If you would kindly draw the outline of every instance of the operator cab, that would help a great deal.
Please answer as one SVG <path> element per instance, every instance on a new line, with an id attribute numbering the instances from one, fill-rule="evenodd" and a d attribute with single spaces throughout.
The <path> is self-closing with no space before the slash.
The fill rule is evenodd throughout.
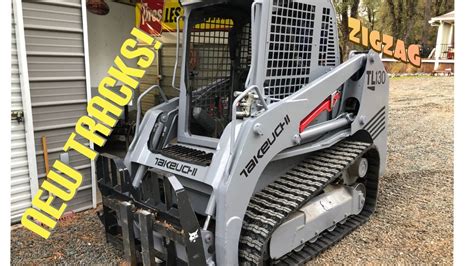
<path id="1" fill-rule="evenodd" d="M 329 8 L 325 7 L 320 10 L 313 5 L 298 1 L 275 0 L 273 9 L 269 13 L 272 22 L 267 26 L 268 35 L 260 37 L 260 31 L 265 32 L 259 24 L 264 11 L 252 6 L 253 1 L 215 1 L 180 1 L 186 7 L 184 16 L 183 47 L 184 55 L 181 62 L 184 67 L 181 71 L 178 128 L 178 142 L 215 149 L 226 127 L 232 120 L 232 105 L 238 93 L 255 84 L 267 103 L 279 101 L 299 90 L 305 85 L 326 73 L 339 64 L 339 56 L 333 18 Z M 321 31 L 316 31 L 316 24 L 320 24 Z M 255 21 L 251 17 L 251 13 L 255 13 Z M 322 18 L 315 23 L 317 17 Z M 252 41 L 252 27 L 254 36 Z"/>
<path id="2" fill-rule="evenodd" d="M 225 3 L 220 3 L 202 7 L 202 4 L 193 4 L 193 8 L 188 10 L 184 17 L 183 47 L 185 51 L 182 64 L 185 68 L 181 70 L 180 95 L 180 104 L 179 127 L 183 130 L 177 130 L 182 133 L 178 137 L 178 141 L 206 147 L 215 148 L 225 128 L 231 120 L 231 106 L 234 99 L 234 92 L 244 90 L 251 63 L 250 24 L 250 5 Z"/>

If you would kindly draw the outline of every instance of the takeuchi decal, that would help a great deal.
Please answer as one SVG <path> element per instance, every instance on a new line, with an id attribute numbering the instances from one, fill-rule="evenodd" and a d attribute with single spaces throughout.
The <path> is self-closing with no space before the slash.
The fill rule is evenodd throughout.
<path id="1" fill-rule="evenodd" d="M 268 151 L 271 147 L 281 135 L 282 132 L 286 129 L 290 122 L 290 118 L 289 115 L 285 115 L 282 122 L 279 122 L 275 127 L 271 134 L 262 144 L 255 153 L 255 154 L 249 161 L 241 171 L 240 176 L 248 177 L 263 158 Z"/>
<path id="2" fill-rule="evenodd" d="M 361 20 L 350 17 L 348 22 L 348 26 L 351 31 L 349 35 L 349 41 L 355 44 L 362 45 L 363 47 L 372 49 L 377 52 L 405 63 L 409 63 L 416 67 L 421 67 L 420 45 L 412 44 L 406 48 L 405 42 L 394 37 L 374 30 L 369 32 L 368 28 L 363 26 Z"/>
<path id="3" fill-rule="evenodd" d="M 149 35 L 134 27 L 131 32 L 131 36 L 124 41 L 120 49 L 120 54 L 115 57 L 113 66 L 108 69 L 108 75 L 101 80 L 98 87 L 98 95 L 89 100 L 87 107 L 87 115 L 81 116 L 75 125 L 75 132 L 71 133 L 63 148 L 65 152 L 73 150 L 90 160 L 95 160 L 98 155 L 96 151 L 85 145 L 78 137 L 84 138 L 101 147 L 105 145 L 106 140 L 103 136 L 109 136 L 122 113 L 124 107 L 130 102 L 139 83 L 139 79 L 145 75 L 145 70 L 151 66 L 154 60 L 156 51 L 160 49 L 162 44 Z M 67 208 L 68 203 L 76 194 L 83 180 L 82 174 L 77 170 L 63 162 L 56 160 L 53 165 L 51 170 L 47 173 L 47 177 L 32 200 L 32 207 L 27 209 L 22 216 L 21 222 L 23 226 L 44 238 L 48 239 L 57 222 Z M 123 59 L 135 59 L 133 65 L 126 65 Z M 138 42 L 146 43 L 147 47 L 138 46 Z M 117 87 L 118 83 L 124 84 Z"/>

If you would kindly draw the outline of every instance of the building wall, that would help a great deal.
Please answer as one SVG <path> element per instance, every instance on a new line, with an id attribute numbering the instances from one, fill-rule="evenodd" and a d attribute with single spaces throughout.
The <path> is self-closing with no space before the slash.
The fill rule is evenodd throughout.
<path id="1" fill-rule="evenodd" d="M 32 190 L 30 180 L 37 177 L 30 174 L 35 166 L 29 165 L 28 159 L 28 153 L 27 140 L 25 128 L 27 121 L 31 117 L 24 117 L 23 121 L 11 120 L 11 155 L 10 168 L 11 188 L 10 192 L 11 198 L 11 222 L 14 223 L 19 221 L 24 211 L 31 206 L 31 194 Z M 23 107 L 22 83 L 21 78 L 26 74 L 21 71 L 21 59 L 18 51 L 19 43 L 16 38 L 20 38 L 17 30 L 19 27 L 16 22 L 18 16 L 16 6 L 13 6 L 12 10 L 11 60 L 11 113 L 20 113 L 31 109 Z"/>
<path id="2" fill-rule="evenodd" d="M 130 37 L 130 33 L 135 24 L 135 8 L 132 6 L 116 3 L 109 1 L 107 3 L 110 8 L 110 13 L 104 16 L 96 15 L 90 12 L 87 13 L 88 31 L 89 55 L 91 82 L 92 88 L 97 87 L 101 79 L 107 75 L 107 71 L 112 64 L 114 59 L 119 53 L 120 47 L 124 40 Z"/>
<path id="3" fill-rule="evenodd" d="M 29 96 L 22 95 L 22 97 L 28 97 L 31 102 L 31 107 L 36 167 L 39 185 L 45 180 L 47 173 L 47 166 L 51 167 L 63 151 L 63 146 L 74 129 L 75 123 L 79 117 L 85 114 L 88 94 L 87 51 L 84 41 L 86 34 L 84 30 L 84 16 L 85 0 L 51 1 L 38 1 L 18 0 L 22 7 L 25 49 L 28 74 Z M 72 166 L 82 174 L 83 181 L 76 195 L 68 204 L 67 210 L 78 211 L 93 207 L 95 207 L 95 182 L 94 168 L 91 161 L 74 151 L 70 151 L 68 164 Z M 88 146 L 90 142 L 82 138 L 77 138 L 77 140 Z M 43 146 L 43 138 L 47 145 Z M 45 162 L 45 155 L 49 157 Z M 48 196 L 43 193 L 43 198 Z"/>
<path id="4" fill-rule="evenodd" d="M 107 75 L 107 71 L 112 64 L 114 59 L 119 53 L 120 47 L 124 40 L 130 37 L 130 32 L 135 25 L 135 7 L 116 3 L 109 1 L 110 13 L 104 16 L 95 15 L 89 12 L 87 17 L 88 29 L 89 57 L 92 95 L 97 95 L 97 87 L 102 78 Z M 163 43 L 162 49 L 156 54 L 156 59 L 147 71 L 145 75 L 140 81 L 138 93 L 142 93 L 148 88 L 153 85 L 158 84 L 162 87 L 168 97 L 175 97 L 179 95 L 178 91 L 172 88 L 172 78 L 175 60 L 176 32 L 163 32 L 162 36 L 156 38 Z M 157 91 L 151 91 L 142 101 L 142 110 L 145 111 L 159 103 L 161 100 Z M 179 75 L 180 71 L 178 67 L 177 75 L 178 74 L 176 85 L 179 85 Z M 138 98 L 138 94 L 134 98 L 134 102 Z"/>
<path id="5" fill-rule="evenodd" d="M 452 45 L 453 43 L 454 24 L 447 23 L 443 22 L 442 21 L 438 28 L 436 47 L 435 58 L 442 58 L 444 53 L 447 51 L 448 47 Z"/>

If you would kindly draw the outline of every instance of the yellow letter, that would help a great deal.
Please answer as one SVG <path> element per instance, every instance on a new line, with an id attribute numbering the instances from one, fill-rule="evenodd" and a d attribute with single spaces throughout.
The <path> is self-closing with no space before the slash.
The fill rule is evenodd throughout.
<path id="1" fill-rule="evenodd" d="M 41 200 L 41 197 L 44 191 L 45 190 L 39 189 L 32 201 L 32 206 L 36 207 L 45 212 L 51 216 L 57 219 L 59 219 L 66 208 L 67 206 L 66 204 L 62 203 L 60 208 L 58 209 L 54 207 L 51 205 L 53 200 L 54 200 L 54 196 L 50 195 L 48 197 L 46 201 Z"/>
<path id="2" fill-rule="evenodd" d="M 393 51 L 391 50 L 393 46 L 394 37 L 393 39 L 393 37 L 389 35 L 383 34 L 383 53 L 388 56 L 391 57 L 393 57 Z"/>
<path id="3" fill-rule="evenodd" d="M 349 16 L 348 25 L 351 30 L 352 28 L 352 30 L 349 35 L 349 41 L 354 42 L 352 43 L 358 44 L 360 43 L 360 39 L 355 36 L 360 32 L 361 26 L 361 21 L 357 19 L 350 17 Z"/>
<path id="4" fill-rule="evenodd" d="M 138 39 L 144 42 L 149 45 L 151 45 L 154 40 L 154 38 L 148 35 L 144 32 L 136 28 L 133 28 L 131 32 L 131 35 L 135 36 Z"/>
<path id="5" fill-rule="evenodd" d="M 116 64 L 117 68 L 113 67 L 113 66 L 109 68 L 108 73 L 109 75 L 118 80 L 123 82 L 126 86 L 127 85 L 132 88 L 136 88 L 138 85 L 138 81 L 131 77 L 131 76 L 135 77 L 142 78 L 145 73 L 145 71 L 144 70 L 128 67 L 118 55 L 113 62 Z"/>
<path id="6" fill-rule="evenodd" d="M 124 85 L 121 86 L 120 91 L 126 97 L 122 97 L 117 94 L 110 89 L 106 87 L 106 85 L 111 86 L 115 86 L 116 82 L 115 80 L 110 77 L 105 77 L 100 83 L 98 89 L 99 94 L 109 99 L 115 103 L 120 106 L 124 106 L 129 103 L 133 95 L 132 89 Z"/>
<path id="7" fill-rule="evenodd" d="M 369 43 L 368 28 L 364 27 L 362 27 L 362 46 L 367 47 L 368 47 Z"/>
<path id="8" fill-rule="evenodd" d="M 159 41 L 157 39 L 153 47 L 157 50 L 161 49 L 162 43 Z"/>
<path id="9" fill-rule="evenodd" d="M 95 123 L 97 122 L 93 119 L 87 116 L 84 116 L 80 117 L 75 127 L 76 132 L 83 137 L 102 147 L 105 143 L 105 139 L 99 135 L 94 133 L 97 131 L 105 135 L 105 136 L 109 136 L 111 134 L 112 130 L 109 128 L 100 123 Z M 84 126 L 85 124 L 88 128 L 87 130 Z"/>
<path id="10" fill-rule="evenodd" d="M 421 63 L 420 50 L 418 45 L 413 44 L 408 47 L 408 57 L 411 64 L 416 67 L 420 67 L 421 65 Z"/>
<path id="11" fill-rule="evenodd" d="M 37 224 L 28 218 L 32 218 L 37 220 L 41 223 L 47 226 L 52 229 L 55 227 L 57 222 L 52 219 L 44 214 L 33 208 L 28 208 L 24 213 L 21 220 L 22 225 L 26 228 L 35 233 L 46 239 L 48 239 L 50 235 L 50 232 L 43 227 Z"/>
<path id="12" fill-rule="evenodd" d="M 144 47 L 136 48 L 137 43 L 136 41 L 131 39 L 127 39 L 123 44 L 121 48 L 121 53 L 125 58 L 130 59 L 140 57 L 140 58 L 137 63 L 137 65 L 143 68 L 148 68 L 153 62 L 155 55 L 155 54 L 151 49 Z M 135 48 L 133 49 L 127 49 L 129 48 Z"/>
<path id="13" fill-rule="evenodd" d="M 98 119 L 111 128 L 114 127 L 118 119 L 107 114 L 110 113 L 118 117 L 121 115 L 123 110 L 115 105 L 106 100 L 99 96 L 96 96 L 92 98 L 87 106 L 87 110 L 89 115 Z M 102 108 L 102 110 L 98 110 L 95 105 Z"/>
<path id="14" fill-rule="evenodd" d="M 397 59 L 403 62 L 407 62 L 407 58 L 406 54 L 405 45 L 403 41 L 401 40 L 397 40 L 394 53 L 394 59 Z"/>
<path id="15" fill-rule="evenodd" d="M 76 134 L 77 133 L 71 133 L 70 137 L 69 138 L 63 147 L 64 151 L 68 151 L 71 148 L 75 150 L 81 154 L 87 157 L 91 160 L 95 160 L 97 156 L 97 152 L 96 152 L 88 147 L 79 142 L 75 140 Z"/>
<path id="16" fill-rule="evenodd" d="M 370 45 L 374 51 L 379 52 L 379 54 L 382 50 L 382 44 L 381 40 L 380 33 L 379 31 L 372 31 L 370 34 Z"/>
<path id="17" fill-rule="evenodd" d="M 40 187 L 50 192 L 64 201 L 68 201 L 73 198 L 82 182 L 82 176 L 79 172 L 67 165 L 58 160 L 56 160 L 52 167 L 61 172 L 69 178 L 69 179 L 51 170 L 47 175 L 48 179 L 43 182 Z M 51 180 L 65 188 L 68 192 L 63 190 L 48 181 Z M 74 182 L 70 181 L 71 178 Z"/>

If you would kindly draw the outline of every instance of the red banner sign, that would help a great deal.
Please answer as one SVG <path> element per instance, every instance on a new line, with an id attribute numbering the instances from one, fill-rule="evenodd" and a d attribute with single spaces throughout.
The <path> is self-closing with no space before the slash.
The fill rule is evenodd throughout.
<path id="1" fill-rule="evenodd" d="M 157 36 L 161 35 L 162 29 L 162 20 L 163 16 L 164 0 L 141 0 L 137 1 L 136 8 L 136 17 L 137 27 L 143 31 L 144 31 L 151 35 Z"/>

